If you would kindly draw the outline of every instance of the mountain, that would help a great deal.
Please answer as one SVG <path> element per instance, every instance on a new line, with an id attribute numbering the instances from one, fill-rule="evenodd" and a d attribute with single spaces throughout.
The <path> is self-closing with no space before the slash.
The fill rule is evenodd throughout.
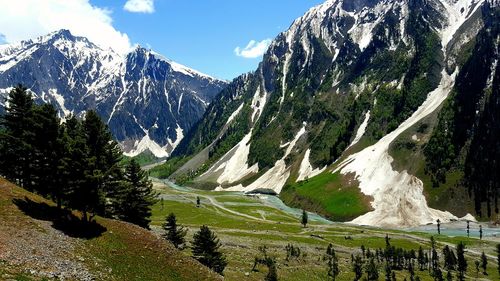
<path id="1" fill-rule="evenodd" d="M 126 55 L 119 55 L 110 49 L 104 50 L 83 37 L 74 36 L 67 30 L 61 30 L 45 36 L 11 45 L 0 45 L 0 95 L 6 95 L 13 86 L 21 83 L 31 90 L 39 102 L 48 102 L 54 104 L 58 109 L 62 118 L 72 114 L 79 115 L 86 110 L 95 108 L 102 118 L 107 121 L 113 134 L 122 145 L 127 155 L 134 156 L 148 149 L 158 157 L 166 157 L 176 147 L 185 134 L 201 117 L 214 96 L 226 86 L 226 82 L 205 75 L 169 60 L 150 50 L 138 47 Z M 2 97 L 0 104 L 6 102 Z"/>
<path id="2" fill-rule="evenodd" d="M 357 224 L 381 226 L 411 226 L 455 220 L 473 210 L 471 202 L 479 200 L 479 205 L 500 190 L 492 186 L 482 197 L 466 191 L 468 169 L 459 162 L 475 155 L 474 165 L 498 144 L 498 113 L 499 4 L 496 0 L 329 0 L 310 10 L 273 41 L 256 71 L 239 77 L 226 87 L 209 106 L 202 119 L 183 139 L 167 164 L 172 179 L 219 190 L 272 193 L 278 194 L 286 203 L 321 213 L 333 219 L 346 220 Z M 432 166 L 443 150 L 448 150 L 440 140 L 434 142 L 449 126 L 459 127 L 465 136 L 459 145 L 453 147 L 453 157 L 445 157 L 437 169 Z M 490 180 L 498 187 L 498 155 L 489 161 Z M 448 183 L 436 187 L 435 169 L 450 176 Z M 474 153 L 470 141 L 484 142 L 483 149 Z M 479 136 L 478 126 L 487 134 Z M 456 117 L 450 122 L 449 117 L 452 111 Z"/>

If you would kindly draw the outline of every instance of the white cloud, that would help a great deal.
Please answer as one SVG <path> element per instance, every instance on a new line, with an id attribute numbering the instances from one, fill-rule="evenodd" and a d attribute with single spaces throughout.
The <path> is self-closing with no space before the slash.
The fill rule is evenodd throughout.
<path id="1" fill-rule="evenodd" d="M 87 37 L 91 41 L 105 48 L 112 47 L 116 52 L 124 53 L 130 50 L 131 45 L 127 34 L 117 31 L 112 25 L 111 11 L 91 5 L 88 0 L 0 0 L 0 33 L 3 35 L 6 42 L 11 43 L 19 41 L 38 37 L 60 29 L 69 29 L 74 35 Z"/>
<path id="2" fill-rule="evenodd" d="M 128 0 L 123 7 L 126 11 L 138 13 L 152 13 L 155 11 L 154 6 L 154 0 Z"/>
<path id="3" fill-rule="evenodd" d="M 246 47 L 242 49 L 240 47 L 236 47 L 234 51 L 236 55 L 241 57 L 248 58 L 256 58 L 260 57 L 266 52 L 272 41 L 271 39 L 266 39 L 259 42 L 252 40 L 248 43 Z"/>

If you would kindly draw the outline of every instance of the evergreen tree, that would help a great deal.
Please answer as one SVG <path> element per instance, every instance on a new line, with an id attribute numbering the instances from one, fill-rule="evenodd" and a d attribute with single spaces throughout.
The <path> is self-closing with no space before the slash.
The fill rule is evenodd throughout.
<path id="1" fill-rule="evenodd" d="M 354 281 L 357 281 L 361 279 L 363 272 L 363 265 L 362 258 L 358 255 L 357 254 L 354 258 L 353 262 L 352 271 L 354 272 L 355 276 Z"/>
<path id="2" fill-rule="evenodd" d="M 332 244 L 329 244 L 328 249 L 327 247 L 326 255 L 328 262 L 328 275 L 331 279 L 331 280 L 335 281 L 340 272 L 339 270 L 338 263 L 338 259 Z"/>
<path id="3" fill-rule="evenodd" d="M 82 220 L 87 221 L 87 204 L 86 200 L 90 200 L 86 197 L 87 189 L 91 189 L 89 182 L 92 172 L 91 173 L 88 153 L 89 155 L 81 120 L 72 115 L 67 120 L 63 128 L 63 132 L 62 141 L 66 146 L 65 152 L 61 160 L 62 178 L 63 186 L 67 186 L 68 190 L 67 199 L 69 207 L 82 211 L 83 215 Z"/>
<path id="4" fill-rule="evenodd" d="M 417 259 L 419 266 L 420 271 L 423 271 L 425 266 L 425 258 L 423 249 L 420 245 L 418 252 L 418 255 Z"/>
<path id="5" fill-rule="evenodd" d="M 307 226 L 308 222 L 308 215 L 306 211 L 304 210 L 303 209 L 301 220 L 301 222 L 304 228 Z"/>
<path id="6" fill-rule="evenodd" d="M 371 258 L 366 269 L 367 277 L 368 280 L 370 281 L 374 281 L 378 280 L 379 276 L 378 269 L 373 258 Z"/>
<path id="7" fill-rule="evenodd" d="M 385 281 L 391 281 L 391 278 L 393 274 L 391 267 L 388 263 L 386 263 L 385 268 Z"/>
<path id="8" fill-rule="evenodd" d="M 487 266 L 488 262 L 487 257 L 484 252 L 483 250 L 481 257 L 481 266 L 483 270 L 483 274 L 485 275 L 489 275 L 487 273 Z"/>
<path id="9" fill-rule="evenodd" d="M 117 204 L 116 210 L 118 218 L 138 225 L 145 228 L 149 228 L 152 205 L 157 202 L 157 194 L 153 191 L 151 179 L 149 181 L 148 174 L 144 171 L 143 171 L 135 159 L 132 159 L 125 168 L 124 179 L 125 183 L 122 187 L 123 189 L 114 194 L 118 193 L 121 195 L 115 196 L 116 206 Z"/>
<path id="10" fill-rule="evenodd" d="M 0 174 L 12 181 L 29 190 L 32 190 L 32 183 L 31 166 L 33 162 L 33 149 L 31 145 L 34 139 L 33 130 L 34 125 L 33 112 L 34 103 L 31 95 L 25 87 L 18 85 L 9 94 L 7 99 L 6 114 L 0 120 L 0 124 L 3 128 L 2 136 L 0 134 L 0 160 L 1 158 Z"/>
<path id="11" fill-rule="evenodd" d="M 446 270 L 450 271 L 455 269 L 457 263 L 457 259 L 452 249 L 451 250 L 447 244 L 443 249 L 444 262 L 444 266 Z"/>
<path id="12" fill-rule="evenodd" d="M 56 109 L 50 104 L 44 104 L 40 106 L 34 106 L 33 112 L 34 120 L 34 126 L 33 131 L 34 137 L 32 146 L 34 156 L 32 166 L 33 181 L 35 185 L 33 187 L 37 192 L 46 197 L 49 197 L 56 202 L 59 208 L 61 207 L 64 194 L 64 184 L 60 180 L 62 176 L 61 163 L 62 156 L 65 152 L 65 146 L 61 142 L 61 131 L 60 119 L 58 118 Z"/>
<path id="13" fill-rule="evenodd" d="M 194 238 L 193 245 L 192 249 L 193 257 L 206 266 L 210 268 L 216 272 L 222 274 L 225 267 L 226 267 L 227 263 L 225 255 L 220 252 L 219 249 L 221 246 L 220 240 L 216 236 L 207 226 L 202 226 L 198 232 L 194 234 Z"/>
<path id="14" fill-rule="evenodd" d="M 437 222 L 437 227 L 438 235 L 442 234 L 441 233 L 440 226 L 441 226 L 441 222 L 438 218 L 436 222 Z"/>
<path id="15" fill-rule="evenodd" d="M 187 231 L 186 229 L 185 229 L 181 226 L 177 224 L 177 220 L 175 215 L 174 213 L 170 213 L 167 217 L 165 223 L 163 224 L 163 228 L 165 231 L 164 238 L 171 242 L 176 248 L 181 248 L 185 243 L 185 238 Z"/>
<path id="16" fill-rule="evenodd" d="M 83 121 L 82 125 L 86 142 L 88 149 L 88 156 L 90 172 L 87 177 L 88 189 L 83 195 L 87 203 L 84 207 L 84 214 L 88 212 L 97 213 L 106 215 L 107 208 L 105 197 L 111 198 L 121 196 L 121 191 L 127 187 L 123 185 L 123 176 L 120 164 L 122 157 L 122 152 L 117 142 L 114 140 L 108 127 L 101 119 L 96 112 L 91 110 L 87 112 Z"/>
<path id="17" fill-rule="evenodd" d="M 457 253 L 457 263 L 458 279 L 461 281 L 463 281 L 465 278 L 465 273 L 467 269 L 467 262 L 465 258 L 465 246 L 463 242 L 461 242 L 457 245 L 456 249 Z"/>

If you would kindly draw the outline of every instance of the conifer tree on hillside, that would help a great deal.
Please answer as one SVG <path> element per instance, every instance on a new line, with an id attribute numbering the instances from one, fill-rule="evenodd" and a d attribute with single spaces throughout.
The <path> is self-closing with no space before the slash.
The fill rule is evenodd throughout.
<path id="1" fill-rule="evenodd" d="M 32 146 L 34 157 L 32 165 L 32 169 L 33 179 L 36 184 L 35 190 L 43 196 L 49 197 L 58 203 L 58 207 L 61 207 L 61 202 L 64 195 L 61 191 L 61 183 L 59 180 L 61 177 L 61 170 L 60 161 L 64 146 L 61 146 L 61 132 L 60 119 L 58 118 L 56 109 L 50 104 L 45 104 L 38 106 L 34 106 L 33 114 L 34 118 L 34 126 L 33 131 L 34 137 Z"/>
<path id="2" fill-rule="evenodd" d="M 193 257 L 206 266 L 210 268 L 216 272 L 222 274 L 227 264 L 226 258 L 224 254 L 219 251 L 221 245 L 220 241 L 212 231 L 206 226 L 202 226 L 199 231 L 195 233 L 193 237 L 194 239 L 192 249 Z"/>
<path id="3" fill-rule="evenodd" d="M 361 256 L 357 255 L 353 258 L 352 271 L 354 272 L 355 276 L 354 281 L 357 281 L 361 279 L 363 272 L 363 262 Z"/>
<path id="4" fill-rule="evenodd" d="M 67 199 L 69 207 L 83 211 L 83 208 L 86 204 L 82 195 L 87 187 L 87 178 L 91 176 L 90 165 L 88 155 L 89 154 L 81 121 L 75 116 L 70 116 L 63 125 L 62 141 L 66 147 L 65 152 L 61 159 L 61 163 L 63 179 L 68 190 Z M 87 219 L 86 213 L 83 219 Z"/>
<path id="5" fill-rule="evenodd" d="M 301 223 L 305 229 L 306 225 L 307 227 L 308 221 L 308 215 L 306 211 L 304 209 L 302 212 Z"/>
<path id="6" fill-rule="evenodd" d="M 181 248 L 185 243 L 185 238 L 187 231 L 186 229 L 185 229 L 181 226 L 177 224 L 177 220 L 175 215 L 174 213 L 170 213 L 167 217 L 165 223 L 163 224 L 163 228 L 165 231 L 164 238 L 169 241 L 177 248 Z"/>
<path id="7" fill-rule="evenodd" d="M 462 242 L 461 242 L 457 245 L 456 249 L 457 255 L 457 263 L 458 279 L 461 281 L 463 281 L 465 278 L 465 273 L 467 270 L 467 262 L 465 258 L 465 244 Z"/>
<path id="8" fill-rule="evenodd" d="M 118 218 L 138 225 L 145 228 L 149 228 L 152 207 L 157 201 L 157 193 L 153 191 L 151 179 L 149 180 L 148 175 L 140 166 L 136 160 L 132 159 L 125 167 L 124 178 L 124 183 L 121 185 L 115 185 L 115 188 L 122 189 L 113 193 L 118 195 L 113 197 L 116 205 L 115 210 L 117 213 Z"/>
<path id="9" fill-rule="evenodd" d="M 81 194 L 84 203 L 81 210 L 85 213 L 108 215 L 112 212 L 107 208 L 106 201 L 106 197 L 118 197 L 121 192 L 125 187 L 122 180 L 123 176 L 120 164 L 122 157 L 122 153 L 118 143 L 114 140 L 108 127 L 101 119 L 96 112 L 91 110 L 87 112 L 82 123 L 83 133 L 87 148 L 88 172 L 86 176 L 86 187 Z"/>
<path id="10" fill-rule="evenodd" d="M 488 262 L 487 257 L 484 252 L 483 250 L 481 257 L 481 268 L 483 269 L 483 273 L 484 275 L 488 275 L 487 272 L 487 266 Z"/>
<path id="11" fill-rule="evenodd" d="M 335 281 L 340 272 L 338 264 L 338 259 L 332 244 L 329 244 L 329 245 L 326 252 L 326 256 L 328 263 L 328 275 L 331 279 L 331 280 Z"/>
<path id="12" fill-rule="evenodd" d="M 0 124 L 3 128 L 3 132 L 0 136 L 0 155 L 1 160 L 0 173 L 1 175 L 27 189 L 32 190 L 32 182 L 31 167 L 33 160 L 33 156 L 31 144 L 33 140 L 33 109 L 34 103 L 31 95 L 25 87 L 18 85 L 9 94 L 7 99 L 6 114 L 0 118 Z"/>

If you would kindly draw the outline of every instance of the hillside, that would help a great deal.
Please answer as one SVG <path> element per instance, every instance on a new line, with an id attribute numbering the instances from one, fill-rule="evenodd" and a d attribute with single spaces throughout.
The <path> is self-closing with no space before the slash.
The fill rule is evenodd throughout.
<path id="1" fill-rule="evenodd" d="M 51 202 L 24 190 L 0 178 L 0 280 L 223 280 L 220 276 L 210 271 L 194 260 L 183 254 L 151 232 L 127 223 L 98 217 L 96 226 L 90 231 L 80 231 L 74 219 L 75 214 L 65 213 L 65 220 L 61 220 L 61 216 Z"/>
<path id="2" fill-rule="evenodd" d="M 498 157 L 486 157 L 487 148 L 495 147 L 498 133 L 497 99 L 499 46 L 498 17 L 500 9 L 496 0 L 430 0 L 361 0 L 357 1 L 329 0 L 310 10 L 293 22 L 289 29 L 275 38 L 256 71 L 237 78 L 214 99 L 201 120 L 180 143 L 171 160 L 152 172 L 189 185 L 218 190 L 282 194 L 287 203 L 317 211 L 331 218 L 366 225 L 397 227 L 423 225 L 440 220 L 444 222 L 455 220 L 473 210 L 472 205 L 477 205 L 474 215 L 481 216 L 481 203 L 491 219 L 499 192 L 497 176 L 487 176 L 487 182 L 475 166 L 484 164 L 481 159 L 487 159 L 487 175 L 498 175 Z M 425 127 L 426 136 L 420 143 L 416 134 L 420 153 L 395 151 L 393 144 L 401 141 L 404 134 L 422 124 L 423 120 L 432 115 Z M 330 206 L 338 194 L 353 201 L 352 213 Z M 438 189 L 444 174 L 449 175 L 451 184 Z M 456 197 L 464 208 L 455 208 Z"/>

